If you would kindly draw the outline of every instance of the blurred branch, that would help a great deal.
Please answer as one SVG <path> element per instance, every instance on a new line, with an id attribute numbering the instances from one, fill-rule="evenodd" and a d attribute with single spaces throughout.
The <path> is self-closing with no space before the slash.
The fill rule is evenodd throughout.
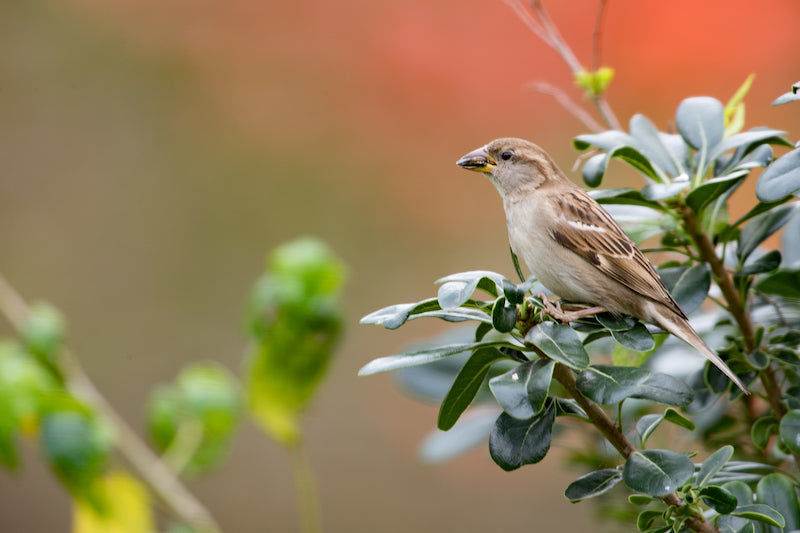
<path id="1" fill-rule="evenodd" d="M 590 130 L 597 133 L 604 131 L 606 129 L 598 122 L 584 109 L 567 95 L 564 91 L 553 85 L 544 81 L 539 81 L 530 84 L 528 87 L 540 93 L 551 96 L 569 113 L 580 121 Z"/>
<path id="2" fill-rule="evenodd" d="M 586 71 L 569 46 L 565 41 L 542 4 L 541 0 L 528 0 L 528 6 L 523 5 L 522 0 L 504 0 L 530 30 L 546 44 L 555 50 L 575 76 Z M 621 126 L 613 111 L 601 94 L 597 94 L 591 98 L 609 129 L 621 130 Z M 595 30 L 596 41 L 599 42 L 600 26 L 602 19 L 602 14 L 605 3 L 603 0 L 598 17 L 598 21 Z M 595 50 L 599 55 L 599 45 L 596 44 Z"/>
<path id="3" fill-rule="evenodd" d="M 122 456 L 126 459 L 148 485 L 154 494 L 181 520 L 200 533 L 217 533 L 221 531 L 209 512 L 186 488 L 171 469 L 144 444 L 135 432 L 114 409 L 97 388 L 82 368 L 77 357 L 64 347 L 61 351 L 59 365 L 66 377 L 66 384 L 69 391 L 90 404 L 112 428 L 116 436 L 115 443 Z M 0 311 L 18 332 L 27 324 L 30 310 L 26 302 L 0 274 Z"/>
<path id="4" fill-rule="evenodd" d="M 598 8 L 598 12 L 596 18 L 595 27 L 593 33 L 593 58 L 592 69 L 595 71 L 600 68 L 601 48 L 601 34 L 603 21 L 603 17 L 605 10 L 606 0 L 600 0 Z"/>
<path id="5" fill-rule="evenodd" d="M 299 440 L 288 449 L 291 459 L 292 468 L 295 480 L 295 485 L 300 523 L 300 532 L 305 533 L 318 533 L 322 530 L 315 478 L 305 447 L 302 434 Z"/>

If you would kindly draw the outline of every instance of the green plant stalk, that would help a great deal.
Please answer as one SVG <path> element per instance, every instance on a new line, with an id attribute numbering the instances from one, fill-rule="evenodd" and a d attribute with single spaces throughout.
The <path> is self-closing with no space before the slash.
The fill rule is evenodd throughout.
<path id="1" fill-rule="evenodd" d="M 322 529 L 315 477 L 306 449 L 303 436 L 301 433 L 297 441 L 288 447 L 295 484 L 297 509 L 301 533 L 320 533 Z"/>
<path id="2" fill-rule="evenodd" d="M 187 489 L 172 470 L 151 451 L 100 392 L 82 368 L 78 359 L 68 349 L 61 349 L 59 365 L 66 378 L 66 385 L 70 392 L 90 404 L 113 429 L 116 436 L 115 446 L 153 492 L 170 510 L 178 518 L 199 533 L 218 533 L 222 531 L 208 510 Z M 30 310 L 26 302 L 0 274 L 0 310 L 16 330 L 20 332 L 28 320 Z"/>
<path id="3" fill-rule="evenodd" d="M 569 368 L 557 363 L 554 370 L 554 377 L 565 389 L 570 396 L 579 404 L 598 430 L 619 453 L 626 460 L 636 450 L 618 426 L 613 422 L 602 408 L 584 396 L 577 388 L 576 380 Z M 717 528 L 698 513 L 694 512 L 684 523 L 686 527 L 698 533 L 720 533 Z M 681 507 L 689 507 L 677 493 L 673 492 L 661 498 L 663 502 L 670 506 Z"/>

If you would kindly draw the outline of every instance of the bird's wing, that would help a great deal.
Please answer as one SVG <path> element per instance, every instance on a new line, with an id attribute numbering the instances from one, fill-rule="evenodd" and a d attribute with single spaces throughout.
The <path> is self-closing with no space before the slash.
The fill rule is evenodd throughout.
<path id="1" fill-rule="evenodd" d="M 608 213 L 596 202 L 581 190 L 577 189 L 555 196 L 559 209 L 552 236 L 559 244 L 579 255 L 606 275 L 648 299 L 665 305 L 682 317 L 687 317 L 667 290 L 656 272 L 644 255 Z"/>

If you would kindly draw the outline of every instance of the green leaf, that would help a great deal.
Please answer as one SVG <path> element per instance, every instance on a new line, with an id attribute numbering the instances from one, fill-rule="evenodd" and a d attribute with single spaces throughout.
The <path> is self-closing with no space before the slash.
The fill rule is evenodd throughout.
<path id="1" fill-rule="evenodd" d="M 612 158 L 617 158 L 622 160 L 637 170 L 653 180 L 661 181 L 660 177 L 657 173 L 648 159 L 632 146 L 628 145 L 618 145 L 608 149 L 605 154 L 598 154 L 588 159 L 584 164 L 582 171 L 583 177 L 586 184 L 591 187 L 595 187 L 600 184 L 605 173 L 609 162 Z"/>
<path id="2" fill-rule="evenodd" d="M 716 159 L 729 150 L 736 149 L 743 146 L 749 146 L 762 141 L 778 138 L 787 132 L 784 131 L 766 128 L 758 129 L 754 128 L 746 132 L 738 133 L 727 137 L 714 148 L 709 155 L 711 161 Z"/>
<path id="3" fill-rule="evenodd" d="M 647 199 L 656 201 L 668 199 L 677 196 L 680 192 L 689 187 L 690 183 L 687 179 L 686 181 L 678 181 L 664 184 L 660 183 L 651 183 L 642 188 L 642 196 Z"/>
<path id="4" fill-rule="evenodd" d="M 611 331 L 612 336 L 619 344 L 630 350 L 638 352 L 646 352 L 655 348 L 655 341 L 653 337 L 647 329 L 645 325 L 640 322 L 636 322 L 634 326 L 630 329 L 622 331 Z"/>
<path id="5" fill-rule="evenodd" d="M 743 182 L 748 174 L 749 170 L 738 170 L 724 176 L 711 179 L 704 182 L 687 194 L 686 199 L 686 203 L 695 213 L 699 213 L 707 206 Z"/>
<path id="6" fill-rule="evenodd" d="M 783 443 L 794 453 L 800 453 L 800 410 L 791 410 L 781 419 L 779 429 L 779 434 Z"/>
<path id="7" fill-rule="evenodd" d="M 687 455 L 669 450 L 645 450 L 633 452 L 628 458 L 623 469 L 623 478 L 628 487 L 635 491 L 641 492 L 653 496 L 664 496 L 674 491 L 689 479 L 694 472 L 694 465 Z"/>
<path id="8" fill-rule="evenodd" d="M 443 283 L 460 282 L 473 287 L 473 291 L 477 288 L 489 294 L 495 298 L 499 296 L 504 283 L 508 281 L 504 276 L 495 272 L 478 270 L 479 271 L 468 271 L 449 275 L 439 279 L 434 282 L 438 284 Z"/>
<path id="9" fill-rule="evenodd" d="M 405 323 L 411 314 L 417 314 L 437 310 L 442 310 L 436 298 L 432 298 L 415 303 L 397 304 L 373 312 L 363 317 L 360 321 L 361 324 L 374 324 L 381 325 L 388 329 L 396 329 Z"/>
<path id="10" fill-rule="evenodd" d="M 636 426 L 637 433 L 640 435 L 641 445 L 644 449 L 647 440 L 654 430 L 659 426 L 661 422 L 665 420 L 691 431 L 695 430 L 695 424 L 690 420 L 684 417 L 672 408 L 668 408 L 663 415 L 654 414 L 644 415 L 637 421 Z"/>
<path id="11" fill-rule="evenodd" d="M 527 419 L 539 413 L 544 407 L 552 381 L 552 376 L 555 364 L 551 361 L 544 359 L 539 359 L 524 363 L 504 374 L 492 378 L 489 382 L 489 386 L 498 402 L 508 414 L 518 419 Z"/>
<path id="12" fill-rule="evenodd" d="M 745 532 L 756 533 L 752 522 L 744 518 L 727 515 L 720 516 L 717 520 L 720 531 L 724 532 L 747 533 Z M 737 506 L 743 506 L 753 504 L 753 496 L 750 487 L 745 483 L 741 481 L 732 481 L 723 484 L 722 488 L 734 495 L 737 499 Z"/>
<path id="13" fill-rule="evenodd" d="M 781 234 L 781 247 L 784 253 L 784 265 L 787 267 L 796 267 L 800 266 L 800 212 L 797 212 L 785 226 Z"/>
<path id="14" fill-rule="evenodd" d="M 637 517 L 637 529 L 640 531 L 645 531 L 648 533 L 660 532 L 662 530 L 666 532 L 671 530 L 672 526 L 665 526 L 665 528 L 657 529 L 650 529 L 654 521 L 658 518 L 663 517 L 663 511 L 653 510 L 643 510 Z"/>
<path id="15" fill-rule="evenodd" d="M 499 360 L 508 357 L 494 347 L 476 349 L 461 369 L 441 405 L 437 423 L 438 429 L 446 431 L 453 427 L 461 415 L 471 403 L 485 379 L 492 365 Z"/>
<path id="16" fill-rule="evenodd" d="M 507 333 L 513 330 L 516 324 L 517 318 L 517 306 L 512 304 L 507 305 L 506 298 L 502 296 L 494 302 L 492 313 L 492 325 L 499 333 Z"/>
<path id="17" fill-rule="evenodd" d="M 435 430 L 425 438 L 420 448 L 420 456 L 426 463 L 443 463 L 486 443 L 493 427 L 498 413 L 493 410 L 473 410 L 464 414 L 456 425 L 448 431 Z"/>
<path id="18" fill-rule="evenodd" d="M 502 286 L 503 293 L 510 304 L 517 305 L 522 304 L 528 291 L 533 284 L 531 281 L 517 285 L 507 280 L 504 280 Z"/>
<path id="19" fill-rule="evenodd" d="M 780 105 L 795 101 L 800 100 L 800 81 L 792 86 L 791 90 L 783 94 L 774 100 L 771 105 L 775 106 Z"/>
<path id="20" fill-rule="evenodd" d="M 642 448 L 646 448 L 646 443 L 649 437 L 660 424 L 663 420 L 663 415 L 655 414 L 648 414 L 641 417 L 636 424 L 636 431 L 640 438 Z"/>
<path id="21" fill-rule="evenodd" d="M 602 405 L 616 403 L 627 397 L 650 376 L 650 371 L 637 367 L 620 367 L 608 365 L 592 365 L 577 376 L 576 384 L 579 391 L 593 401 Z"/>
<path id="22" fill-rule="evenodd" d="M 485 312 L 476 308 L 458 307 L 451 309 L 442 309 L 437 299 L 433 298 L 414 303 L 392 305 L 369 314 L 361 319 L 360 324 L 374 324 L 381 325 L 387 329 L 397 329 L 407 321 L 413 319 L 430 317 L 439 318 L 451 322 L 458 322 L 472 320 L 491 324 L 491 317 Z"/>
<path id="23" fill-rule="evenodd" d="M 725 125 L 724 116 L 724 106 L 717 99 L 710 97 L 692 97 L 684 100 L 679 104 L 675 118 L 677 130 L 687 143 L 698 151 L 704 148 L 708 150 L 718 145 L 723 139 Z"/>
<path id="24" fill-rule="evenodd" d="M 514 470 L 526 464 L 531 464 L 539 462 L 546 456 L 551 444 L 553 426 L 555 419 L 555 407 L 552 402 L 538 415 L 526 420 L 518 420 L 504 412 L 498 417 L 490 436 L 489 443 L 490 454 L 495 463 L 504 470 L 509 471 Z"/>
<path id="25" fill-rule="evenodd" d="M 65 321 L 60 312 L 52 305 L 40 301 L 31 306 L 31 310 L 26 321 L 22 326 L 20 336 L 26 349 L 52 368 L 56 368 L 56 361 L 57 351 L 63 340 L 65 332 Z"/>
<path id="26" fill-rule="evenodd" d="M 597 496 L 606 492 L 618 484 L 622 479 L 622 472 L 617 469 L 604 469 L 589 473 L 572 482 L 565 491 L 565 495 L 572 503 Z"/>
<path id="27" fill-rule="evenodd" d="M 682 381 L 669 375 L 661 373 L 652 373 L 644 383 L 640 384 L 630 396 L 632 398 L 648 400 L 667 405 L 678 407 L 682 407 L 690 404 L 694 400 L 694 395 L 692 389 Z"/>
<path id="28" fill-rule="evenodd" d="M 680 163 L 678 158 L 673 155 L 665 144 L 662 137 L 653 123 L 643 115 L 639 114 L 634 114 L 629 122 L 629 128 L 631 136 L 635 138 L 641 152 L 653 162 L 657 166 L 673 176 L 677 176 L 683 173 L 683 170 L 679 168 Z M 688 186 L 688 181 L 684 182 Z"/>
<path id="29" fill-rule="evenodd" d="M 760 291 L 767 294 L 773 294 L 789 298 L 800 298 L 800 270 L 787 270 L 783 271 L 779 271 L 760 281 L 755 287 Z"/>
<path id="30" fill-rule="evenodd" d="M 740 277 L 759 274 L 767 273 L 775 271 L 781 265 L 781 253 L 777 250 L 773 250 L 757 258 L 756 260 L 746 261 L 743 267 L 736 272 L 735 275 Z"/>
<path id="31" fill-rule="evenodd" d="M 703 487 L 709 484 L 716 474 L 722 469 L 732 456 L 734 450 L 732 446 L 728 445 L 722 447 L 709 456 L 703 463 L 697 475 L 696 481 L 694 485 L 698 487 Z"/>
<path id="32" fill-rule="evenodd" d="M 569 416 L 579 418 L 584 421 L 588 422 L 589 420 L 586 414 L 583 410 L 577 403 L 575 400 L 564 398 L 552 397 L 556 410 L 556 416 Z"/>
<path id="33" fill-rule="evenodd" d="M 786 524 L 780 524 L 784 531 L 795 531 L 800 529 L 800 504 L 795 486 L 785 476 L 778 474 L 769 474 L 760 480 L 756 488 L 757 501 L 777 511 L 784 520 Z"/>
<path id="34" fill-rule="evenodd" d="M 666 408 L 664 415 L 664 420 L 690 431 L 694 431 L 696 427 L 695 426 L 694 422 L 680 414 L 679 412 L 672 408 Z"/>
<path id="35" fill-rule="evenodd" d="M 641 506 L 646 505 L 653 503 L 656 499 L 652 497 L 646 495 L 638 494 L 632 494 L 628 496 L 628 501 L 633 505 Z"/>
<path id="36" fill-rule="evenodd" d="M 147 416 L 148 428 L 154 442 L 174 470 L 191 474 L 198 474 L 216 465 L 225 456 L 231 438 L 241 416 L 241 393 L 240 386 L 226 369 L 214 363 L 195 363 L 183 369 L 173 384 L 156 389 L 148 402 Z M 180 463 L 172 462 L 177 457 Z"/>
<path id="37" fill-rule="evenodd" d="M 589 363 L 589 357 L 577 333 L 568 325 L 551 322 L 542 322 L 531 329 L 525 337 L 525 341 L 533 344 L 543 351 L 550 358 L 571 368 L 577 370 L 585 369 Z"/>
<path id="38" fill-rule="evenodd" d="M 789 221 L 798 206 L 797 201 L 793 203 L 782 205 L 753 218 L 743 227 L 738 242 L 737 255 L 741 262 L 762 242 Z"/>
<path id="39" fill-rule="evenodd" d="M 709 265 L 705 263 L 698 263 L 688 267 L 682 266 L 659 269 L 658 273 L 665 285 L 681 308 L 688 314 L 697 309 L 705 299 L 711 286 L 711 274 Z"/>
<path id="40" fill-rule="evenodd" d="M 500 289 L 507 283 L 513 286 L 515 285 L 501 275 L 490 271 L 468 271 L 447 276 L 436 281 L 442 284 L 438 292 L 438 300 L 442 309 L 450 309 L 458 307 L 468 301 L 475 290 L 479 288 L 497 298 Z"/>
<path id="41" fill-rule="evenodd" d="M 736 510 L 730 513 L 731 515 L 745 518 L 778 527 L 783 528 L 785 524 L 785 520 L 777 511 L 766 505 L 760 504 L 751 504 L 751 505 L 738 506 Z"/>
<path id="42" fill-rule="evenodd" d="M 584 164 L 582 168 L 582 176 L 587 186 L 592 187 L 596 187 L 600 185 L 609 161 L 608 154 L 602 153 L 590 157 Z"/>
<path id="43" fill-rule="evenodd" d="M 728 514 L 735 510 L 737 506 L 737 499 L 735 495 L 720 487 L 711 485 L 703 488 L 698 492 L 704 502 L 720 514 Z"/>
<path id="44" fill-rule="evenodd" d="M 394 370 L 402 368 L 424 364 L 439 360 L 450 356 L 484 347 L 503 346 L 504 342 L 490 341 L 488 342 L 462 343 L 435 346 L 412 351 L 406 353 L 388 356 L 376 359 L 368 363 L 359 370 L 358 375 L 361 376 L 371 375 L 376 373 Z"/>
<path id="45" fill-rule="evenodd" d="M 573 141 L 575 148 L 582 151 L 593 145 L 605 151 L 609 151 L 618 146 L 631 145 L 635 142 L 633 137 L 624 132 L 616 130 L 608 130 L 594 134 L 585 134 L 577 136 Z"/>
<path id="46" fill-rule="evenodd" d="M 609 153 L 609 158 L 614 157 L 621 159 L 646 176 L 656 181 L 660 181 L 660 177 L 654 169 L 650 161 L 635 148 L 629 146 L 617 147 Z"/>
<path id="47" fill-rule="evenodd" d="M 761 174 L 756 183 L 756 195 L 759 200 L 763 202 L 770 202 L 779 200 L 800 190 L 800 147 L 787 153 L 770 164 Z"/>
<path id="48" fill-rule="evenodd" d="M 632 188 L 617 188 L 615 189 L 606 189 L 589 191 L 589 195 L 600 204 L 621 205 L 633 205 L 646 207 L 661 211 L 664 211 L 664 207 L 657 202 L 644 198 L 641 192 Z"/>
<path id="49" fill-rule="evenodd" d="M 637 322 L 634 318 L 628 315 L 614 315 L 607 312 L 596 314 L 595 317 L 602 326 L 611 331 L 625 331 L 634 327 Z"/>
<path id="50" fill-rule="evenodd" d="M 43 454 L 57 475 L 70 487 L 80 492 L 88 490 L 97 477 L 101 474 L 106 464 L 111 444 L 109 436 L 92 417 L 85 413 L 69 410 L 52 412 L 42 419 L 40 442 Z"/>

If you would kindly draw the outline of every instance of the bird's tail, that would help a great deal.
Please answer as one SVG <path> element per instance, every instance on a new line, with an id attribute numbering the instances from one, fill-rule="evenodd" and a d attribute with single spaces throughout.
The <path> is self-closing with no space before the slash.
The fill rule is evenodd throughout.
<path id="1" fill-rule="evenodd" d="M 654 321 L 663 329 L 674 335 L 695 348 L 718 368 L 746 394 L 751 394 L 739 378 L 714 351 L 710 348 L 685 319 L 677 316 L 664 316 L 666 313 L 657 313 Z"/>

